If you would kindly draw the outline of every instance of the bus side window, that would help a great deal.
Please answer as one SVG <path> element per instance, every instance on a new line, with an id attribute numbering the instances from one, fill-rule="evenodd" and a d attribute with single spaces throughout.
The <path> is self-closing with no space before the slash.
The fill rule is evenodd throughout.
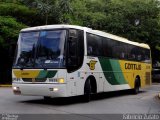
<path id="1" fill-rule="evenodd" d="M 112 51 L 110 43 L 111 43 L 110 39 L 108 38 L 103 38 L 103 53 L 105 57 L 112 57 Z"/>
<path id="2" fill-rule="evenodd" d="M 93 50 L 92 46 L 88 46 L 87 48 L 87 52 L 90 56 L 93 52 Z"/>
<path id="3" fill-rule="evenodd" d="M 102 56 L 102 39 L 101 38 L 103 37 L 98 36 L 93 34 L 87 33 L 87 54 L 91 56 Z"/>
<path id="4" fill-rule="evenodd" d="M 113 47 L 115 55 L 116 54 L 118 55 L 114 56 L 115 58 L 120 59 L 127 59 L 127 55 L 126 44 L 125 43 L 116 41 L 115 43 L 115 47 Z"/>
<path id="5" fill-rule="evenodd" d="M 128 60 L 131 60 L 136 61 L 137 57 L 137 52 L 138 54 L 137 49 L 137 47 L 133 46 L 134 45 L 130 45 L 127 47 L 128 55 Z"/>
<path id="6" fill-rule="evenodd" d="M 125 59 L 125 53 L 123 52 L 121 52 L 120 58 L 123 59 Z"/>

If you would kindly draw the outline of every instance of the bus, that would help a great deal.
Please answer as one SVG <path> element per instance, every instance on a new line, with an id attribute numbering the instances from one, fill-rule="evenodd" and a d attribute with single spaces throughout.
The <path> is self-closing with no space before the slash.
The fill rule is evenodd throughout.
<path id="1" fill-rule="evenodd" d="M 130 41 L 128 39 L 124 38 L 104 32 L 85 27 L 72 25 L 45 25 L 47 26 L 42 26 L 26 28 L 21 30 L 19 36 L 14 63 L 13 62 L 12 75 L 12 86 L 14 94 L 19 95 L 28 95 L 43 96 L 45 99 L 57 97 L 66 97 L 84 95 L 85 101 L 90 101 L 90 96 L 92 94 L 110 91 L 115 91 L 131 89 L 134 93 L 138 93 L 140 88 L 147 86 L 151 84 L 151 68 L 152 70 L 151 61 L 151 54 L 150 48 L 147 44 Z"/>

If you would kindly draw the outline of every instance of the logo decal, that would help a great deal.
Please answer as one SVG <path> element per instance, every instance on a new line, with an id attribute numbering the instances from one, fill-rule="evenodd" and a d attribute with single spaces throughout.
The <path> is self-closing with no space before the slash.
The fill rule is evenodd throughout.
<path id="1" fill-rule="evenodd" d="M 134 70 L 141 70 L 141 64 L 137 64 L 125 63 L 125 69 Z"/>
<path id="2" fill-rule="evenodd" d="M 88 63 L 86 64 L 89 66 L 90 70 L 94 70 L 95 68 L 95 64 L 98 62 L 96 61 L 92 60 Z"/>

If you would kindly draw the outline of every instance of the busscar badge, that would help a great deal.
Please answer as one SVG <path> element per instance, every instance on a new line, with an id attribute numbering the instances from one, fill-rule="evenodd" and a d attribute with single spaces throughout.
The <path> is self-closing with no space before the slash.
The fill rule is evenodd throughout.
<path id="1" fill-rule="evenodd" d="M 86 64 L 89 66 L 90 70 L 94 70 L 95 68 L 95 64 L 98 62 L 94 60 L 92 60 L 88 63 Z"/>

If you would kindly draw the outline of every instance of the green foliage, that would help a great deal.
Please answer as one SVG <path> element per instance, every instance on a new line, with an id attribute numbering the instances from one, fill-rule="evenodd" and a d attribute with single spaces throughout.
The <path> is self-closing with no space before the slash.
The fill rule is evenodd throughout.
<path id="1" fill-rule="evenodd" d="M 36 10 L 32 9 L 30 9 L 27 7 L 23 5 L 12 3 L 0 3 L 0 16 L 11 16 L 15 18 L 16 18 L 17 21 L 25 24 L 29 26 L 33 26 L 40 25 L 42 24 L 42 20 L 41 16 L 37 14 Z"/>
<path id="2" fill-rule="evenodd" d="M 26 27 L 25 25 L 17 22 L 16 19 L 15 19 L 11 17 L 4 17 L 0 16 L 0 36 L 1 34 L 0 38 L 0 42 L 1 46 L 7 47 L 8 46 L 11 44 L 15 44 L 16 43 L 19 32 L 22 28 Z"/>
<path id="3" fill-rule="evenodd" d="M 152 36 L 155 32 L 156 30 L 157 32 L 160 30 L 159 27 L 160 27 L 158 21 L 159 23 L 159 11 L 160 13 L 159 5 L 156 0 L 147 0 L 143 1 L 139 0 L 112 0 L 112 2 L 108 5 L 109 13 L 105 15 L 107 16 L 106 22 L 112 24 L 107 24 L 109 25 L 105 28 L 115 34 L 121 35 L 130 39 L 130 40 L 144 42 L 151 44 L 152 43 L 151 41 L 155 39 L 151 38 Z"/>
<path id="4" fill-rule="evenodd" d="M 105 12 L 105 8 L 106 0 L 98 0 L 100 1 L 92 0 L 82 0 L 76 1 L 78 0 L 73 0 L 71 3 L 72 8 L 71 6 L 73 12 L 72 15 L 73 16 L 71 21 L 72 24 L 76 24 L 89 27 L 96 29 L 99 29 L 104 30 L 105 23 L 106 17 Z"/>
<path id="5" fill-rule="evenodd" d="M 71 19 L 73 10 L 72 12 L 72 9 L 70 1 L 72 0 L 58 0 L 57 3 L 57 9 L 59 16 L 59 22 L 62 23 L 68 23 L 69 24 L 70 23 L 71 25 Z"/>
<path id="6" fill-rule="evenodd" d="M 23 4 L 24 2 L 24 4 L 32 9 L 36 9 L 38 14 L 42 16 L 42 18 L 45 18 L 45 24 L 48 24 L 48 20 L 51 15 L 51 13 L 53 13 L 55 6 L 55 1 L 53 0 L 20 0 Z"/>

